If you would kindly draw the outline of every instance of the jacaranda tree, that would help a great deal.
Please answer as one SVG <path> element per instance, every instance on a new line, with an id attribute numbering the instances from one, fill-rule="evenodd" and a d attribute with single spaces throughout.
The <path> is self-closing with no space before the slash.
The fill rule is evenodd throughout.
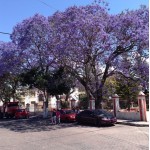
<path id="1" fill-rule="evenodd" d="M 55 59 L 53 56 L 52 46 L 53 42 L 52 43 L 53 39 L 51 36 L 51 31 L 48 20 L 47 18 L 41 15 L 37 14 L 34 15 L 34 16 L 24 20 L 20 23 L 15 26 L 13 32 L 11 36 L 12 42 L 19 46 L 20 47 L 20 51 L 22 51 L 24 55 L 24 59 L 23 66 L 24 70 L 23 74 L 29 73 L 33 70 L 35 71 L 36 76 L 34 80 L 34 83 L 40 83 L 38 84 L 34 84 L 34 86 L 43 91 L 45 97 L 46 103 L 46 107 L 48 107 L 48 96 L 47 89 L 45 86 L 45 76 L 48 76 L 55 66 L 56 66 Z M 37 68 L 38 72 L 33 69 Z M 32 78 L 34 77 L 33 75 Z"/>
<path id="2" fill-rule="evenodd" d="M 44 76 L 50 73 L 54 68 L 58 68 L 60 64 L 75 77 L 76 77 L 85 88 L 88 97 L 92 96 L 96 99 L 96 108 L 100 108 L 103 96 L 103 88 L 107 78 L 115 74 L 120 74 L 132 78 L 140 79 L 142 83 L 145 79 L 140 78 L 146 78 L 148 72 L 144 69 L 149 67 L 146 62 L 148 55 L 148 24 L 149 12 L 147 6 L 141 6 L 138 10 L 125 11 L 116 15 L 110 15 L 106 7 L 95 4 L 93 5 L 90 5 L 78 7 L 74 6 L 69 8 L 63 12 L 57 12 L 48 18 L 37 14 L 30 18 L 23 21 L 15 26 L 11 38 L 13 43 L 19 48 L 18 51 L 24 54 L 22 66 L 25 72 L 33 68 L 39 68 L 40 72 Z M 46 88 L 43 92 L 47 93 Z"/>
<path id="3" fill-rule="evenodd" d="M 21 71 L 21 67 L 23 60 L 23 56 L 21 51 L 19 51 L 18 47 L 14 44 L 10 42 L 0 42 L 0 100 L 4 102 L 5 101 L 10 101 L 12 98 L 15 101 L 17 98 L 16 90 L 19 86 L 19 80 L 18 75 L 19 75 Z"/>
<path id="4" fill-rule="evenodd" d="M 119 73 L 128 76 L 130 75 L 132 70 L 137 64 L 136 58 L 132 56 L 136 54 L 142 58 L 146 58 L 148 53 L 148 19 L 149 13 L 147 7 L 143 6 L 137 10 L 131 11 L 126 11 L 116 15 L 112 15 L 108 13 L 106 9 L 98 5 L 88 5 L 90 6 L 78 7 L 74 6 L 69 8 L 64 12 L 57 12 L 52 16 L 49 17 L 50 26 L 53 31 L 53 36 L 55 40 L 56 45 L 55 49 L 57 53 L 58 58 L 64 65 L 82 84 L 87 92 L 88 95 L 92 95 L 96 101 L 96 107 L 101 107 L 101 103 L 102 99 L 103 89 L 106 79 L 114 74 Z M 125 60 L 130 57 L 130 65 L 126 67 Z M 136 74 L 132 77 L 137 77 L 137 72 Z"/>

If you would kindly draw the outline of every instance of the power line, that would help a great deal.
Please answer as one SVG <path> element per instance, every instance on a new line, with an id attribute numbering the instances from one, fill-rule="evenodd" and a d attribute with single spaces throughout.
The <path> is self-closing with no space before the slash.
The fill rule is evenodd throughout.
<path id="1" fill-rule="evenodd" d="M 0 32 L 0 34 L 4 34 L 11 35 L 10 33 L 2 32 Z"/>
<path id="2" fill-rule="evenodd" d="M 57 10 L 57 9 L 50 5 L 40 0 L 37 1 L 39 1 L 50 8 L 52 8 L 56 10 Z"/>
<path id="3" fill-rule="evenodd" d="M 52 8 L 56 10 L 59 10 L 50 5 L 40 0 L 37 0 L 40 2 L 47 6 L 47 7 Z M 0 34 L 10 35 L 12 34 L 5 32 L 1 32 L 0 30 Z"/>

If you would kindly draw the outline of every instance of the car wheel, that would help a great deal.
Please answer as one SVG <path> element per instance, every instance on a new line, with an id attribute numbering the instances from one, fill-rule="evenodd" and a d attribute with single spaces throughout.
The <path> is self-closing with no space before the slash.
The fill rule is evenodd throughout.
<path id="1" fill-rule="evenodd" d="M 81 120 L 79 119 L 77 119 L 77 123 L 80 124 L 81 124 Z"/>
<path id="2" fill-rule="evenodd" d="M 101 122 L 98 118 L 97 120 L 97 126 L 100 127 L 101 126 Z"/>
<path id="3" fill-rule="evenodd" d="M 67 122 L 69 122 L 69 118 L 66 117 L 65 120 L 65 122 L 69 123 Z"/>
<path id="4" fill-rule="evenodd" d="M 4 114 L 0 113 L 0 119 L 3 119 L 3 115 Z"/>
<path id="5" fill-rule="evenodd" d="M 9 117 L 9 114 L 6 113 L 5 116 L 8 120 Z"/>
<path id="6" fill-rule="evenodd" d="M 10 115 L 11 120 L 14 116 L 12 115 Z"/>
<path id="7" fill-rule="evenodd" d="M 16 118 L 18 117 L 14 116 L 15 119 L 18 119 Z"/>

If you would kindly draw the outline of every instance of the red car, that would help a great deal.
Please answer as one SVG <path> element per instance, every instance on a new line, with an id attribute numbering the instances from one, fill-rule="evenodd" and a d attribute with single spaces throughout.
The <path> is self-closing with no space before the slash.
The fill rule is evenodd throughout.
<path id="1" fill-rule="evenodd" d="M 15 118 L 17 119 L 24 118 L 29 118 L 29 112 L 25 109 L 18 109 L 15 114 Z"/>
<path id="2" fill-rule="evenodd" d="M 76 113 L 72 110 L 60 110 L 60 119 L 61 121 L 72 122 L 76 121 Z"/>

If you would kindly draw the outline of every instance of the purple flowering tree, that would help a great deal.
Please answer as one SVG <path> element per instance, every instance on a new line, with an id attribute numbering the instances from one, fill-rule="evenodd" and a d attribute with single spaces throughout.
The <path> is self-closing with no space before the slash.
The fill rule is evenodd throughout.
<path id="1" fill-rule="evenodd" d="M 4 74 L 10 73 L 15 75 L 16 73 L 16 75 L 19 74 L 19 69 L 17 68 L 21 66 L 19 65 L 21 65 L 23 61 L 23 57 L 22 57 L 23 55 L 21 51 L 19 51 L 18 47 L 14 44 L 11 42 L 0 42 L 0 76 Z"/>
<path id="2" fill-rule="evenodd" d="M 19 84 L 19 80 L 18 75 L 20 74 L 21 70 L 21 65 L 23 61 L 22 52 L 20 52 L 16 45 L 10 42 L 6 43 L 4 42 L 0 42 L 0 98 L 3 102 L 6 101 L 10 101 L 11 97 L 15 101 L 17 97 L 16 90 L 18 88 Z"/>
<path id="3" fill-rule="evenodd" d="M 84 7 L 76 7 L 76 6 L 68 8 L 65 12 L 56 12 L 53 16 L 49 17 L 50 26 L 53 31 L 53 36 L 55 40 L 56 45 L 55 46 L 56 54 L 61 63 L 77 78 L 84 87 L 89 97 L 92 95 L 95 99 L 97 108 L 101 107 L 103 89 L 106 79 L 114 74 L 119 73 L 129 77 L 131 75 L 131 71 L 137 66 L 137 62 L 133 56 L 136 54 L 141 58 L 147 58 L 148 52 L 148 22 L 149 14 L 148 10 L 145 6 L 141 6 L 138 10 L 121 12 L 121 14 L 113 15 L 109 14 L 105 8 L 98 5 L 89 5 Z M 134 71 L 135 75 L 131 77 L 137 78 L 137 73 Z M 127 64 L 125 62 L 126 58 L 130 60 Z M 137 70 L 138 73 L 140 64 L 139 64 Z"/>
<path id="4" fill-rule="evenodd" d="M 148 8 L 142 6 L 138 10 L 121 12 L 121 14 L 113 15 L 109 14 L 106 7 L 102 7 L 99 5 L 95 4 L 82 7 L 76 7 L 76 6 L 68 8 L 65 12 L 57 12 L 52 16 L 47 19 L 46 17 L 37 14 L 30 18 L 23 21 L 15 26 L 11 38 L 13 43 L 19 47 L 18 52 L 23 54 L 22 69 L 23 67 L 25 72 L 31 69 L 38 68 L 43 75 L 47 75 L 50 71 L 59 66 L 62 66 L 80 81 L 81 84 L 85 87 L 88 97 L 93 96 L 96 101 L 96 108 L 101 107 L 101 105 L 103 94 L 103 88 L 107 78 L 115 74 L 120 74 L 132 78 L 140 79 L 141 82 L 146 80 L 143 77 L 147 78 L 147 72 L 148 64 L 145 63 L 148 56 L 148 20 L 149 16 Z M 43 88 L 43 92 L 46 94 L 46 89 Z"/>
<path id="5" fill-rule="evenodd" d="M 15 26 L 13 30 L 13 32 L 11 36 L 12 42 L 16 44 L 24 54 L 24 57 L 26 61 L 24 63 L 24 69 L 28 69 L 36 67 L 40 67 L 41 70 L 47 71 L 49 70 L 49 66 L 54 63 L 54 58 L 52 54 L 52 41 L 51 32 L 47 18 L 41 15 L 37 14 L 34 15 L 34 16 L 24 20 L 20 23 Z"/>
<path id="6" fill-rule="evenodd" d="M 11 36 L 12 42 L 16 44 L 20 49 L 20 50 L 24 55 L 24 62 L 22 63 L 23 69 L 24 69 L 22 73 L 25 74 L 31 72 L 33 71 L 31 70 L 38 70 L 29 78 L 34 78 L 34 86 L 42 91 L 45 99 L 44 102 L 44 118 L 45 116 L 46 118 L 47 114 L 46 108 L 48 107 L 48 101 L 49 95 L 47 91 L 47 89 L 45 85 L 47 81 L 46 82 L 45 77 L 50 75 L 51 71 L 56 67 L 55 59 L 53 56 L 53 50 L 52 52 L 53 46 L 53 39 L 51 35 L 51 31 L 48 20 L 47 18 L 41 15 L 37 14 L 34 15 L 34 16 L 24 20 L 20 23 L 15 26 L 13 30 L 13 32 Z M 38 77 L 38 78 L 35 77 L 39 76 Z"/>

